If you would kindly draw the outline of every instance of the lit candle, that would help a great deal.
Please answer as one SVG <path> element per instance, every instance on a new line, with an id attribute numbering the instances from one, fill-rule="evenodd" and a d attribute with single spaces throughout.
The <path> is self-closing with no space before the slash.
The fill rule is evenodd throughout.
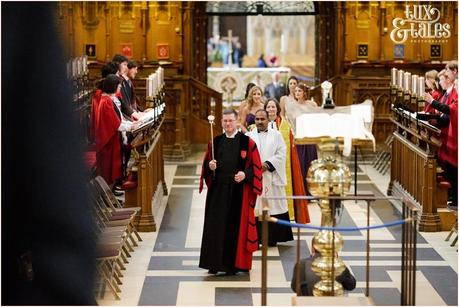
<path id="1" fill-rule="evenodd" d="M 159 67 L 160 77 L 160 82 L 161 86 L 163 85 L 164 81 L 164 71 L 162 67 Z"/>
<path id="2" fill-rule="evenodd" d="M 76 59 L 73 59 L 72 62 L 72 77 L 75 77 L 77 73 L 77 66 Z"/>
<path id="3" fill-rule="evenodd" d="M 409 91 L 411 86 L 411 73 L 409 72 L 405 72 L 404 75 L 404 89 L 405 91 Z"/>
<path id="4" fill-rule="evenodd" d="M 88 71 L 87 66 L 88 65 L 87 61 L 87 57 L 86 54 L 83 58 L 83 72 L 86 73 Z"/>
<path id="5" fill-rule="evenodd" d="M 404 71 L 403 70 L 399 70 L 398 73 L 398 84 L 399 88 L 403 88 L 403 75 Z"/>
<path id="6" fill-rule="evenodd" d="M 158 90 L 162 89 L 161 88 L 161 82 L 160 71 L 158 68 L 157 73 L 157 82 Z"/>
<path id="7" fill-rule="evenodd" d="M 147 97 L 150 97 L 151 95 L 151 90 L 152 92 L 151 85 L 151 76 L 148 76 L 147 81 Z"/>
<path id="8" fill-rule="evenodd" d="M 413 94 L 418 94 L 417 90 L 418 80 L 418 75 L 413 75 L 412 78 L 412 88 L 411 90 Z"/>
<path id="9" fill-rule="evenodd" d="M 423 95 L 425 91 L 425 78 L 423 77 L 419 77 L 419 95 L 420 97 L 423 96 Z"/>
<path id="10" fill-rule="evenodd" d="M 397 83 L 397 70 L 396 68 L 392 68 L 391 71 L 391 83 L 392 85 L 396 85 Z"/>

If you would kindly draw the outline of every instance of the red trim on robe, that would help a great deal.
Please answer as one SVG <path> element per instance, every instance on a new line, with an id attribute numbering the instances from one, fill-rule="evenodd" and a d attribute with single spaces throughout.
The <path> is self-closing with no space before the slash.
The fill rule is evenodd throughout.
<path id="1" fill-rule="evenodd" d="M 245 183 L 243 189 L 243 200 L 241 212 L 241 218 L 236 256 L 235 263 L 235 267 L 245 270 L 250 270 L 252 267 L 252 262 L 253 252 L 258 249 L 258 242 L 256 224 L 256 220 L 254 215 L 254 211 L 257 195 L 261 195 L 262 189 L 262 165 L 260 156 L 258 150 L 254 141 L 249 138 L 247 158 L 245 168 L 252 166 L 253 174 L 253 181 L 250 183 Z"/>
<path id="2" fill-rule="evenodd" d="M 97 125 L 95 132 L 97 156 L 97 173 L 103 177 L 107 182 L 109 184 L 122 177 L 122 168 L 121 145 L 120 134 L 118 130 L 121 123 L 121 121 L 117 114 L 114 103 L 110 97 L 103 95 L 99 102 L 98 116 L 96 120 Z"/>

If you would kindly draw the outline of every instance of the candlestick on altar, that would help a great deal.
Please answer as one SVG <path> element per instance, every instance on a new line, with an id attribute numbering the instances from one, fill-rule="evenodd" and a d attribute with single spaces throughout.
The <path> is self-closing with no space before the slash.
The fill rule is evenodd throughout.
<path id="1" fill-rule="evenodd" d="M 233 53 L 232 46 L 232 29 L 228 30 L 228 51 L 229 49 L 228 62 L 230 68 L 232 65 L 232 51 Z"/>

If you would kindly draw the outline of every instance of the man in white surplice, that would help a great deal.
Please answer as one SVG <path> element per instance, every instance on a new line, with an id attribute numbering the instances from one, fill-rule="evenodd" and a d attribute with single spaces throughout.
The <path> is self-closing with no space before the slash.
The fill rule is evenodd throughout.
<path id="1" fill-rule="evenodd" d="M 280 132 L 274 129 L 268 129 L 269 120 L 267 112 L 262 109 L 255 112 L 255 119 L 256 129 L 246 134 L 255 141 L 262 161 L 263 177 L 263 192 L 262 196 L 278 196 L 285 197 L 286 173 L 286 145 Z M 269 228 L 269 238 L 268 242 L 270 246 L 274 246 L 279 242 L 285 242 L 293 239 L 291 228 L 270 223 Z M 269 214 L 274 217 L 284 220 L 289 221 L 287 200 L 285 199 L 272 199 L 268 200 L 269 210 Z M 262 197 L 258 196 L 255 208 L 255 216 L 261 216 L 262 211 L 261 198 Z M 257 226 L 259 229 L 259 239 L 261 232 L 260 224 L 258 221 Z"/>

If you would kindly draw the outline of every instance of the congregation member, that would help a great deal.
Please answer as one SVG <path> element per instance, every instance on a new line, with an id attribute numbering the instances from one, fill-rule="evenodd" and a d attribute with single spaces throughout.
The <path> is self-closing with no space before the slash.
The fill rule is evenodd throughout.
<path id="1" fill-rule="evenodd" d="M 436 109 L 449 117 L 449 123 L 446 135 L 445 144 L 442 144 L 439 153 L 440 162 L 445 171 L 445 177 L 451 183 L 451 188 L 449 191 L 449 206 L 457 207 L 458 186 L 457 181 L 458 172 L 457 165 L 458 154 L 457 147 L 458 131 L 457 127 L 458 123 L 457 111 L 458 97 L 457 89 L 455 85 L 458 74 L 458 70 L 457 61 L 451 61 L 446 66 L 446 77 L 449 81 L 449 86 L 442 98 L 443 102 L 435 101 L 429 93 L 425 93 L 424 97 L 427 103 L 431 104 L 432 108 Z"/>
<path id="2" fill-rule="evenodd" d="M 262 163 L 263 179 L 263 194 L 257 198 L 255 209 L 255 216 L 258 217 L 257 224 L 258 237 L 262 239 L 262 234 L 261 230 L 262 226 L 261 218 L 263 208 L 261 198 L 267 196 L 285 197 L 282 199 L 268 199 L 267 203 L 269 207 L 269 215 L 282 220 L 289 221 L 288 207 L 286 198 L 285 187 L 287 183 L 286 176 L 286 146 L 284 141 L 280 132 L 274 129 L 268 129 L 269 122 L 268 113 L 265 109 L 260 109 L 255 114 L 256 129 L 251 131 L 246 134 L 255 142 L 259 151 Z M 278 242 L 285 242 L 293 240 L 293 236 L 291 228 L 272 223 L 268 223 L 268 245 L 271 247 L 276 246 Z"/>
<path id="3" fill-rule="evenodd" d="M 254 141 L 237 130 L 237 113 L 231 109 L 227 109 L 223 112 L 221 124 L 225 132 L 212 140 L 214 149 L 209 145 L 203 161 L 200 182 L 199 192 L 202 192 L 205 180 L 207 191 L 203 232 L 199 264 L 200 268 L 208 269 L 210 274 L 218 274 L 223 271 L 228 275 L 233 275 L 240 271 L 249 271 L 252 266 L 252 254 L 258 247 L 256 224 L 254 213 L 254 209 L 257 196 L 262 193 L 262 167 L 258 150 Z"/>
<path id="4" fill-rule="evenodd" d="M 282 96 L 284 96 L 286 92 L 285 85 L 284 83 L 280 82 L 280 76 L 278 72 L 276 72 L 272 74 L 272 82 L 266 85 L 264 94 L 267 99 L 274 97 L 275 98 L 279 101 L 280 100 Z"/>
<path id="5" fill-rule="evenodd" d="M 312 270 L 312 264 L 314 260 L 320 257 L 320 252 L 314 248 L 314 239 L 311 245 L 311 253 L 310 257 L 301 259 L 300 262 L 295 264 L 293 271 L 293 277 L 291 283 L 291 288 L 295 293 L 297 290 L 297 269 L 299 269 L 299 279 L 300 293 L 297 293 L 297 295 L 302 296 L 313 296 L 313 289 L 315 284 L 321 280 L 319 276 L 315 274 Z M 336 277 L 336 281 L 340 282 L 342 285 L 344 290 L 350 291 L 356 288 L 356 280 L 347 267 L 345 269 L 340 275 Z"/>
<path id="6" fill-rule="evenodd" d="M 121 90 L 119 96 L 121 103 L 121 107 L 122 113 L 126 115 L 128 119 L 137 120 L 140 118 L 140 114 L 136 110 L 132 108 L 131 103 L 131 90 L 128 81 L 127 73 L 128 71 L 128 58 L 120 54 L 117 54 L 113 57 L 112 61 L 118 65 L 118 70 L 116 75 L 120 78 Z"/>
<path id="7" fill-rule="evenodd" d="M 131 107 L 134 111 L 138 112 L 142 112 L 141 108 L 137 102 L 137 98 L 134 87 L 133 80 L 135 80 L 136 76 L 138 72 L 138 63 L 135 61 L 129 60 L 127 65 L 128 69 L 126 75 L 126 79 L 127 87 L 129 91 L 128 96 L 129 94 L 129 99 Z"/>
<path id="8" fill-rule="evenodd" d="M 115 75 L 109 74 L 103 82 L 103 92 L 99 104 L 97 124 L 95 133 L 96 139 L 97 170 L 98 174 L 102 176 L 108 184 L 113 186 L 114 183 L 122 180 L 122 146 L 127 140 L 125 132 L 132 130 L 132 123 L 124 119 L 121 110 L 121 103 L 116 94 L 120 89 L 120 79 Z"/>
<path id="9" fill-rule="evenodd" d="M 289 123 L 281 114 L 281 107 L 275 98 L 270 98 L 264 106 L 264 108 L 268 113 L 270 129 L 278 130 L 281 134 L 286 145 L 286 182 L 285 191 L 287 196 L 298 195 L 305 195 L 305 189 L 302 177 L 301 168 L 292 131 Z M 308 202 L 304 199 L 287 199 L 290 220 L 294 220 L 299 223 L 309 223 L 310 219 L 308 209 Z"/>
<path id="10" fill-rule="evenodd" d="M 245 133 L 249 131 L 255 127 L 255 112 L 260 109 L 263 109 L 263 102 L 262 98 L 263 96 L 263 92 L 261 88 L 257 86 L 253 86 L 250 90 L 247 100 L 247 104 L 240 110 L 240 123 L 242 132 Z"/>

